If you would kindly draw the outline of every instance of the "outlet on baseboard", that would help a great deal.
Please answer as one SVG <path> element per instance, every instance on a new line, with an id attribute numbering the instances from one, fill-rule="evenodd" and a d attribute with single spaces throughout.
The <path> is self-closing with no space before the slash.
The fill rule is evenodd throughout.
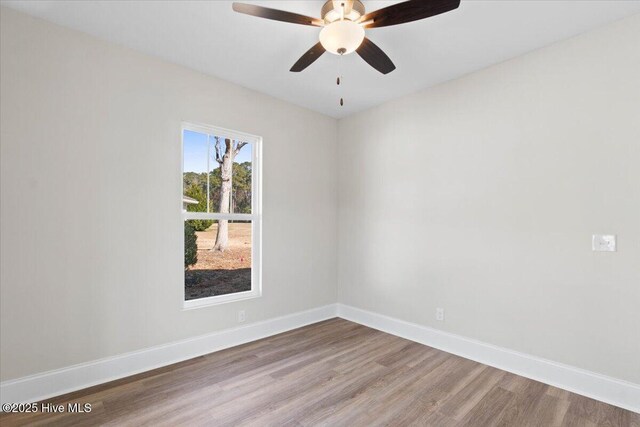
<path id="1" fill-rule="evenodd" d="M 245 322 L 246 318 L 245 314 L 245 310 L 242 310 L 238 311 L 238 322 L 241 323 Z"/>
<path id="2" fill-rule="evenodd" d="M 444 309 L 442 308 L 436 308 L 436 320 L 439 321 L 444 321 Z"/>

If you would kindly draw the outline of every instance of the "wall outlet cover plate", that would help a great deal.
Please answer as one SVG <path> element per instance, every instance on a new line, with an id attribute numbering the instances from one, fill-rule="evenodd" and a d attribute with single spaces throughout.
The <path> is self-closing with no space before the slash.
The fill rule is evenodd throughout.
<path id="1" fill-rule="evenodd" d="M 606 235 L 594 234 L 592 237 L 592 251 L 603 251 L 616 252 L 616 235 Z"/>

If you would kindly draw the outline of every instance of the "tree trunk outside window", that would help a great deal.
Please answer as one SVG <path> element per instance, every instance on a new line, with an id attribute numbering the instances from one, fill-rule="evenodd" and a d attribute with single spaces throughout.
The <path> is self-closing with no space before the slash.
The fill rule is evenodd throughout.
<path id="1" fill-rule="evenodd" d="M 230 213 L 231 196 L 233 175 L 233 165 L 235 157 L 239 152 L 247 143 L 245 142 L 235 142 L 227 137 L 224 141 L 224 150 L 222 149 L 219 137 L 216 137 L 215 148 L 216 161 L 218 162 L 221 174 L 221 185 L 219 211 L 221 213 Z M 223 252 L 228 248 L 228 220 L 222 219 L 218 221 L 218 226 L 215 245 L 212 250 Z"/>

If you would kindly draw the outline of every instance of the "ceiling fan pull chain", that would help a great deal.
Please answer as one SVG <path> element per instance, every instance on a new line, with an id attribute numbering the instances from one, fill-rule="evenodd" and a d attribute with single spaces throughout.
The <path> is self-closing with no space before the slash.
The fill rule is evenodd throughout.
<path id="1" fill-rule="evenodd" d="M 341 85 L 342 81 L 342 71 L 343 59 L 344 53 L 341 53 L 340 56 L 339 61 L 338 72 L 338 76 L 336 81 L 338 86 L 340 87 L 339 90 L 342 91 Z M 344 101 L 342 96 L 340 99 L 340 106 L 344 106 Z"/>

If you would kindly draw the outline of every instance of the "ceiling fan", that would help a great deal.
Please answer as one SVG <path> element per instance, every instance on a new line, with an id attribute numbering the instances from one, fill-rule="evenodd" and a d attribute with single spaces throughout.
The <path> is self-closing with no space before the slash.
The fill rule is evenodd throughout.
<path id="1" fill-rule="evenodd" d="M 365 29 L 382 27 L 401 24 L 423 19 L 457 9 L 461 0 L 411 0 L 392 5 L 366 14 L 363 3 L 359 0 L 330 0 L 325 2 L 321 10 L 321 18 L 314 18 L 299 14 L 250 4 L 234 2 L 232 7 L 236 12 L 273 20 L 318 27 L 322 28 L 319 34 L 319 42 L 306 52 L 293 66 L 289 71 L 300 72 L 317 60 L 326 50 L 337 55 L 344 55 L 355 52 L 370 65 L 383 74 L 387 74 L 396 68 L 392 61 L 381 49 L 365 36 Z"/>

